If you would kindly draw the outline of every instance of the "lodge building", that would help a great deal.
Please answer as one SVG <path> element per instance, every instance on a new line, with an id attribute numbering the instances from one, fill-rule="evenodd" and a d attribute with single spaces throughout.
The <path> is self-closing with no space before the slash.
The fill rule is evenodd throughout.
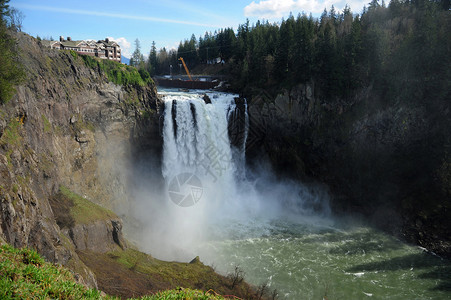
<path id="1" fill-rule="evenodd" d="M 61 35 L 59 41 L 52 41 L 46 40 L 42 41 L 43 44 L 53 49 L 66 50 L 72 50 L 76 52 L 81 55 L 86 55 L 98 57 L 102 59 L 107 59 L 116 61 L 121 62 L 121 49 L 118 43 L 107 38 L 104 40 L 95 41 L 93 40 L 86 40 L 74 41 L 69 37 L 66 39 Z"/>

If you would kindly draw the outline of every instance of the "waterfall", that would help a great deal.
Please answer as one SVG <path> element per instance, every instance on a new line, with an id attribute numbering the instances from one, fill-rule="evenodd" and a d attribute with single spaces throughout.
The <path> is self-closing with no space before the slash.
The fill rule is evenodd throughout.
<path id="1" fill-rule="evenodd" d="M 280 180 L 274 176 L 270 165 L 263 160 L 259 164 L 259 169 L 246 170 L 245 165 L 246 144 L 250 130 L 246 101 L 232 94 L 213 92 L 208 94 L 212 102 L 207 105 L 202 94 L 160 91 L 164 101 L 163 124 L 162 128 L 163 146 L 161 173 L 164 180 L 164 186 L 158 187 L 146 185 L 141 189 L 143 200 L 136 208 L 135 217 L 145 225 L 140 228 L 143 237 L 141 243 L 154 256 L 162 259 L 188 261 L 199 254 L 199 245 L 212 240 L 231 238 L 244 238 L 257 232 L 267 231 L 275 220 L 307 220 L 307 216 L 318 211 L 327 211 L 327 196 L 321 193 L 322 189 L 310 188 L 292 180 Z"/>
<path id="2" fill-rule="evenodd" d="M 229 94 L 215 94 L 211 104 L 206 104 L 199 94 L 181 94 L 173 95 L 169 94 L 164 97 L 165 103 L 163 137 L 164 141 L 162 174 L 167 183 L 171 200 L 177 205 L 187 207 L 195 204 L 204 198 L 203 188 L 207 186 L 211 189 L 226 190 L 229 194 L 235 190 L 235 178 L 239 178 L 244 173 L 245 153 L 245 146 L 248 128 L 248 117 L 245 105 L 238 105 L 235 100 L 235 95 Z M 217 195 L 213 198 L 217 200 L 223 195 Z"/>

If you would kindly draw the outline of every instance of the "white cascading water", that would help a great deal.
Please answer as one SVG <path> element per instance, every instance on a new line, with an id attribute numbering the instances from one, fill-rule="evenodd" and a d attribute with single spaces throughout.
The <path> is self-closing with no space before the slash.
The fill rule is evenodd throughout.
<path id="1" fill-rule="evenodd" d="M 213 100 L 214 104 L 206 104 L 201 96 L 167 95 L 165 101 L 164 129 L 163 134 L 164 141 L 163 162 L 162 176 L 168 181 L 180 174 L 187 173 L 195 174 L 203 182 L 215 182 L 221 186 L 226 186 L 232 190 L 234 186 L 234 175 L 236 167 L 232 158 L 232 151 L 228 134 L 228 112 L 235 109 L 234 99 L 233 95 L 221 94 Z"/>
<path id="2" fill-rule="evenodd" d="M 157 257 L 164 259 L 188 260 L 197 255 L 195 247 L 201 242 L 206 240 L 213 223 L 227 215 L 236 215 L 235 211 L 242 211 L 242 202 L 237 196 L 236 178 L 244 177 L 238 172 L 244 172 L 244 167 L 238 164 L 244 164 L 244 145 L 247 133 L 247 125 L 243 133 L 242 144 L 237 147 L 231 145 L 228 132 L 230 122 L 235 118 L 239 118 L 240 114 L 235 113 L 236 107 L 233 94 L 218 93 L 210 94 L 213 104 L 206 104 L 201 94 L 173 92 L 162 93 L 165 102 L 164 123 L 162 133 L 164 142 L 163 147 L 162 173 L 166 186 L 165 197 L 156 205 L 155 201 L 151 204 L 152 218 L 159 226 L 152 226 L 149 230 L 153 240 L 159 240 L 159 245 L 151 244 L 147 247 L 151 253 Z M 242 124 L 247 124 L 247 111 L 243 115 Z"/>
<path id="3" fill-rule="evenodd" d="M 273 177 L 271 171 L 262 163 L 262 170 L 252 176 L 253 180 L 247 179 L 245 167 L 245 149 L 249 127 L 249 120 L 246 103 L 234 101 L 237 95 L 225 93 L 209 92 L 212 103 L 206 104 L 202 94 L 174 92 L 161 92 L 165 103 L 163 134 L 163 149 L 162 170 L 165 186 L 161 193 L 156 191 L 152 201 L 146 203 L 136 213 L 138 219 L 144 220 L 149 228 L 141 228 L 147 235 L 145 248 L 156 257 L 163 259 L 187 261 L 200 254 L 199 247 L 202 243 L 232 236 L 243 237 L 256 230 L 263 234 L 268 223 L 281 218 L 286 219 L 293 213 L 298 220 L 299 213 L 310 212 L 325 197 L 303 197 L 307 188 L 286 181 L 280 182 Z"/>

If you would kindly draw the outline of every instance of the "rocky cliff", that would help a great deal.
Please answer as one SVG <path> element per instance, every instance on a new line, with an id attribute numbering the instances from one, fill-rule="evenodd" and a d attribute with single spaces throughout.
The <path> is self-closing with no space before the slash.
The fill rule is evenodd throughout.
<path id="1" fill-rule="evenodd" d="M 128 178 L 120 171 L 129 168 L 133 149 L 139 148 L 138 137 L 154 134 L 153 121 L 158 127 L 158 100 L 154 85 L 140 86 L 120 86 L 110 82 L 100 69 L 89 68 L 80 57 L 73 53 L 54 50 L 42 47 L 38 40 L 24 34 L 17 34 L 17 40 L 23 65 L 27 75 L 26 82 L 17 88 L 17 93 L 11 101 L 0 107 L 0 236 L 15 247 L 33 247 L 50 261 L 66 265 L 81 274 L 87 284 L 95 285 L 95 278 L 89 270 L 79 259 L 75 250 L 105 251 L 125 246 L 121 236 L 121 221 L 117 216 L 89 206 L 93 202 L 118 211 L 127 211 L 126 187 Z M 62 191 L 66 192 L 70 214 L 61 210 Z M 86 221 L 86 212 L 98 211 L 96 219 Z M 69 223 L 64 223 L 64 216 L 69 216 Z M 77 209 L 81 209 L 80 217 L 76 216 Z"/>
<path id="2" fill-rule="evenodd" d="M 451 132 L 451 109 L 449 101 L 413 101 L 380 97 L 370 86 L 348 99 L 325 99 L 311 81 L 281 92 L 275 96 L 262 91 L 254 91 L 249 99 L 250 133 L 247 146 L 251 164 L 261 155 L 268 155 L 276 171 L 304 180 L 315 179 L 326 183 L 331 189 L 333 208 L 337 213 L 359 213 L 381 228 L 440 254 L 451 256 L 451 241 L 449 235 L 451 227 L 451 157 L 449 151 Z"/>

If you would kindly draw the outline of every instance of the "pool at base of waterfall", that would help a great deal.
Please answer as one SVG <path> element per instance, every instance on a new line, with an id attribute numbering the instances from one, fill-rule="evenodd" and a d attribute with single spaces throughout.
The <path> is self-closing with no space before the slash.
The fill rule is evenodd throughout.
<path id="1" fill-rule="evenodd" d="M 250 221 L 246 224 L 238 224 L 222 229 L 231 239 L 220 235 L 201 245 L 199 251 L 201 259 L 216 267 L 217 271 L 224 274 L 232 273 L 236 265 L 245 272 L 245 280 L 256 286 L 266 283 L 269 296 L 275 288 L 280 299 L 451 299 L 451 264 L 446 260 L 425 252 L 422 248 L 408 245 L 382 232 L 363 226 L 335 226 L 274 220 L 269 222 Z"/>

